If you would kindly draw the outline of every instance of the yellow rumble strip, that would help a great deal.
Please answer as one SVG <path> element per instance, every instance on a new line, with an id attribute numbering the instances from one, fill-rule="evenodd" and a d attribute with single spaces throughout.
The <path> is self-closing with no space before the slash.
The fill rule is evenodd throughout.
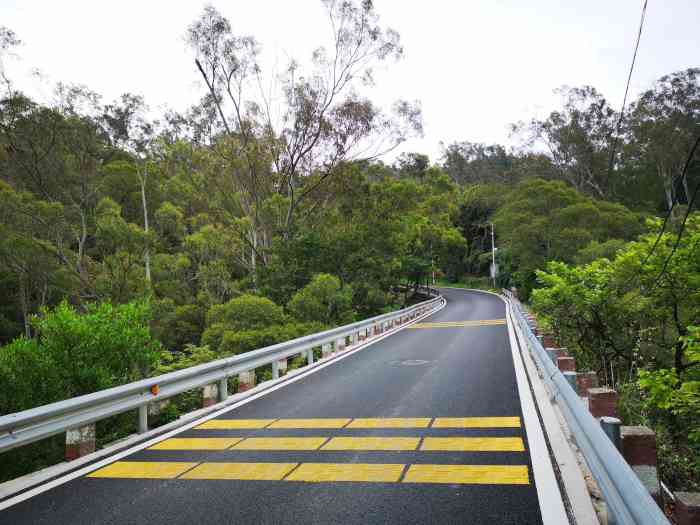
<path id="1" fill-rule="evenodd" d="M 284 481 L 318 482 L 398 482 L 404 468 L 404 464 L 340 464 L 318 463 L 303 463 L 287 477 Z"/>
<path id="2" fill-rule="evenodd" d="M 232 450 L 266 450 L 270 451 L 277 450 L 316 450 L 329 438 L 325 437 L 276 437 L 264 438 L 254 437 L 245 439 L 234 446 Z"/>
<path id="3" fill-rule="evenodd" d="M 122 478 L 145 479 L 172 479 L 192 468 L 198 463 L 194 462 L 151 462 L 129 461 L 119 461 L 114 463 L 87 475 L 87 477 L 96 478 Z"/>
<path id="4" fill-rule="evenodd" d="M 274 429 L 305 429 L 309 428 L 313 429 L 317 428 L 336 429 L 343 428 L 350 420 L 350 418 L 319 418 L 317 419 L 280 419 L 276 421 L 267 428 Z"/>
<path id="5" fill-rule="evenodd" d="M 212 419 L 197 426 L 196 429 L 260 429 L 264 428 L 276 419 Z"/>
<path id="6" fill-rule="evenodd" d="M 423 464 L 410 466 L 403 480 L 404 483 L 434 483 L 457 484 L 529 484 L 528 467 L 523 465 L 503 466 L 490 465 L 486 466 L 472 465 L 431 465 Z"/>
<path id="7" fill-rule="evenodd" d="M 203 463 L 186 473 L 179 479 L 236 480 L 281 480 L 292 470 L 299 464 L 296 463 Z"/>
<path id="8" fill-rule="evenodd" d="M 432 418 L 356 418 L 345 428 L 428 428 Z"/>
<path id="9" fill-rule="evenodd" d="M 175 438 L 167 439 L 159 443 L 148 448 L 148 450 L 224 450 L 229 448 L 242 440 L 242 436 L 235 438 Z"/>
<path id="10" fill-rule="evenodd" d="M 518 437 L 442 437 L 425 437 L 419 451 L 443 451 L 466 452 L 521 452 L 525 450 L 522 438 Z"/>
<path id="11" fill-rule="evenodd" d="M 420 439 L 416 437 L 335 437 L 323 446 L 321 450 L 340 451 L 348 450 L 375 451 L 412 451 L 417 449 Z"/>
<path id="12" fill-rule="evenodd" d="M 521 428 L 520 417 L 468 417 L 460 418 L 446 417 L 442 418 L 438 417 L 433 422 L 431 428 Z"/>

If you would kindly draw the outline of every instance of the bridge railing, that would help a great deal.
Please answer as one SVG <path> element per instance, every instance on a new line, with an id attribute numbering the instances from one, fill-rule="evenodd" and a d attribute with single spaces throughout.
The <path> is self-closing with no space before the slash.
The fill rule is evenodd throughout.
<path id="1" fill-rule="evenodd" d="M 254 370 L 259 367 L 273 364 L 273 377 L 279 373 L 275 366 L 280 360 L 300 354 L 305 355 L 309 366 L 314 361 L 313 349 L 342 341 L 340 348 L 345 346 L 346 337 L 354 341 L 379 335 L 389 328 L 400 325 L 437 308 L 444 300 L 435 289 L 422 288 L 432 298 L 407 308 L 325 331 L 222 359 L 89 394 L 11 414 L 0 416 L 0 453 L 55 435 L 79 428 L 127 411 L 138 409 L 139 433 L 148 431 L 148 405 L 162 401 L 187 391 L 213 384 L 218 385 L 218 399 L 223 402 L 228 396 L 228 379 L 237 374 Z"/>
<path id="2" fill-rule="evenodd" d="M 592 415 L 562 373 L 549 357 L 525 318 L 522 306 L 508 290 L 503 293 L 509 300 L 516 320 L 532 355 L 552 396 L 556 401 L 578 446 L 582 453 L 590 470 L 600 489 L 608 509 L 608 514 L 614 519 L 607 522 L 620 525 L 633 524 L 668 524 L 669 522 L 646 488 Z"/>

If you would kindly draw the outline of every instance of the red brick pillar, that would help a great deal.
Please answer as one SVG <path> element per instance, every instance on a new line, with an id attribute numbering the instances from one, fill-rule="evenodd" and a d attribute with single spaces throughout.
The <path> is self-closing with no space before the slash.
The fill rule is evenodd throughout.
<path id="1" fill-rule="evenodd" d="M 575 359 L 572 357 L 567 356 L 565 357 L 557 357 L 557 365 L 560 371 L 565 372 L 575 372 L 576 368 Z"/>
<path id="2" fill-rule="evenodd" d="M 598 387 L 598 378 L 596 372 L 579 372 L 577 376 L 577 384 L 579 393 L 585 395 L 590 388 L 594 388 Z"/>
<path id="3" fill-rule="evenodd" d="M 677 525 L 700 525 L 700 493 L 680 492 L 674 493 L 675 499 L 675 516 Z"/>
<path id="4" fill-rule="evenodd" d="M 217 384 L 210 384 L 204 386 L 202 390 L 202 407 L 205 408 L 213 405 L 218 402 L 218 388 Z"/>
<path id="5" fill-rule="evenodd" d="M 243 372 L 239 373 L 238 378 L 238 392 L 244 392 L 251 389 L 255 387 L 256 381 L 255 371 L 253 370 Z"/>
<path id="6" fill-rule="evenodd" d="M 601 417 L 606 416 L 613 417 L 617 417 L 617 407 L 618 395 L 615 390 L 605 387 L 599 388 L 590 388 L 588 392 L 589 410 L 594 417 Z"/>
<path id="7" fill-rule="evenodd" d="M 625 459 L 632 468 L 655 500 L 660 504 L 662 503 L 660 495 L 660 484 L 657 469 L 657 456 L 656 437 L 654 431 L 647 427 L 643 426 L 623 426 L 621 430 L 622 452 Z"/>
<path id="8" fill-rule="evenodd" d="M 66 431 L 66 440 L 65 457 L 66 461 L 71 461 L 91 453 L 95 451 L 96 447 L 95 442 L 95 423 Z"/>

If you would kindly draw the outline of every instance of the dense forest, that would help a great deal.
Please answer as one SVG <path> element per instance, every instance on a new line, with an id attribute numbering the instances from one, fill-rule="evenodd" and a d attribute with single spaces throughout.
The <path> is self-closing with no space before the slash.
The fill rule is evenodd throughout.
<path id="1" fill-rule="evenodd" d="M 16 58 L 21 41 L 10 29 L 0 28 L 0 387 L 1 415 L 283 341 L 400 307 L 410 301 L 418 285 L 433 279 L 488 288 L 492 226 L 497 240 L 498 287 L 515 287 L 583 365 L 599 372 L 601 381 L 623 391 L 621 407 L 626 422 L 648 424 L 659 432 L 663 479 L 674 488 L 700 488 L 700 431 L 700 401 L 700 235 L 700 216 L 696 215 L 700 168 L 696 151 L 700 129 L 700 68 L 677 71 L 660 78 L 620 113 L 594 87 L 561 88 L 562 105 L 544 119 L 512 124 L 513 147 L 466 142 L 447 144 L 438 160 L 416 152 L 391 156 L 409 136 L 423 132 L 419 103 L 398 101 L 386 111 L 361 94 L 376 66 L 388 67 L 403 54 L 399 34 L 382 26 L 369 1 L 360 5 L 327 3 L 335 37 L 331 50 L 318 49 L 307 71 L 294 61 L 278 79 L 279 93 L 266 94 L 258 61 L 261 46 L 253 37 L 233 35 L 229 21 L 210 6 L 185 31 L 201 83 L 202 99 L 185 112 L 155 116 L 140 95 L 128 94 L 108 103 L 84 86 L 58 83 L 51 102 L 34 100 L 17 88 L 4 65 Z M 0 459 L 4 478 L 9 478 L 60 458 L 60 439 Z M 97 427 L 101 443 L 130 431 L 136 419 L 126 414 Z M 184 395 L 163 417 L 169 419 L 197 404 Z"/>

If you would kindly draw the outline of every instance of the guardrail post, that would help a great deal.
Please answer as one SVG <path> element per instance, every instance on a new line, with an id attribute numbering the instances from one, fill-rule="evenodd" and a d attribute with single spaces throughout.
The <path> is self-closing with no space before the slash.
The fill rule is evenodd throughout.
<path id="1" fill-rule="evenodd" d="M 600 418 L 600 423 L 601 427 L 605 433 L 607 435 L 618 450 L 621 450 L 621 420 L 617 418 L 605 416 Z"/>
<path id="2" fill-rule="evenodd" d="M 576 368 L 575 359 L 569 356 L 561 356 L 557 358 L 556 363 L 560 371 L 565 372 L 575 372 Z"/>
<path id="3" fill-rule="evenodd" d="M 144 433 L 148 431 L 148 420 L 149 408 L 150 404 L 145 404 L 138 407 L 138 433 L 140 434 Z"/>
<path id="4" fill-rule="evenodd" d="M 218 381 L 218 399 L 220 402 L 225 401 L 228 397 L 228 379 L 226 376 Z"/>
<path id="5" fill-rule="evenodd" d="M 277 379 L 286 372 L 288 367 L 288 362 L 286 357 L 282 359 L 278 360 L 272 362 L 272 378 Z"/>
<path id="6" fill-rule="evenodd" d="M 343 337 L 344 338 L 340 338 L 335 341 L 335 351 L 337 352 L 341 352 L 345 350 L 345 338 Z"/>
<path id="7" fill-rule="evenodd" d="M 239 373 L 238 378 L 238 392 L 244 392 L 255 387 L 256 380 L 255 371 L 253 370 L 243 372 Z"/>
<path id="8" fill-rule="evenodd" d="M 615 390 L 605 387 L 599 388 L 589 388 L 588 393 L 589 409 L 592 415 L 597 418 L 606 416 L 613 417 L 617 417 L 617 407 L 618 395 Z"/>
<path id="9" fill-rule="evenodd" d="M 202 390 L 202 407 L 205 408 L 213 405 L 217 403 L 219 397 L 217 384 L 210 384 L 204 386 Z"/>
<path id="10" fill-rule="evenodd" d="M 657 469 L 657 457 L 656 436 L 653 430 L 644 426 L 622 426 L 621 431 L 622 454 L 637 476 L 657 503 L 661 504 L 660 485 Z"/>
<path id="11" fill-rule="evenodd" d="M 91 453 L 95 451 L 96 447 L 96 441 L 95 424 L 93 423 L 77 428 L 66 430 L 66 440 L 65 457 L 66 461 L 71 461 Z"/>
<path id="12" fill-rule="evenodd" d="M 577 379 L 578 389 L 579 395 L 586 395 L 589 389 L 598 387 L 598 378 L 596 372 L 588 371 L 590 372 L 577 372 Z"/>
<path id="13" fill-rule="evenodd" d="M 675 502 L 675 516 L 677 525 L 700 525 L 700 493 L 680 492 L 674 492 Z"/>
<path id="14" fill-rule="evenodd" d="M 311 365 L 314 363 L 314 359 L 313 348 L 311 348 L 307 350 L 306 349 L 306 353 L 307 365 Z"/>

